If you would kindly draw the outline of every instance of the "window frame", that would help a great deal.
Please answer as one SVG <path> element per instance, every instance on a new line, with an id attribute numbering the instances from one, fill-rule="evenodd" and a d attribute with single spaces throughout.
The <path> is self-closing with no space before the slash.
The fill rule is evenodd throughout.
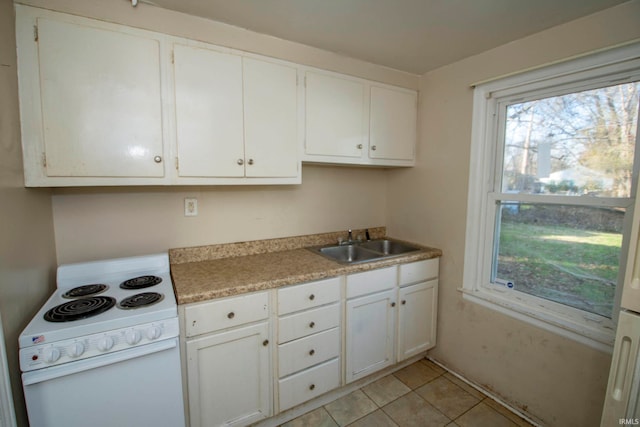
<path id="1" fill-rule="evenodd" d="M 638 171 L 640 165 L 640 135 L 637 134 L 631 198 L 590 197 L 587 204 L 582 197 L 555 195 L 538 195 L 503 193 L 501 188 L 504 132 L 499 126 L 507 105 L 604 86 L 640 80 L 640 43 L 634 43 L 474 85 L 474 89 L 466 236 L 464 271 L 462 291 L 466 299 L 604 351 L 611 352 L 614 339 L 631 224 L 640 219 L 640 212 L 632 212 L 637 191 Z M 618 279 L 612 319 L 521 292 L 491 282 L 496 234 L 496 218 L 500 211 L 497 204 L 500 200 L 587 206 L 618 206 L 626 208 Z"/>

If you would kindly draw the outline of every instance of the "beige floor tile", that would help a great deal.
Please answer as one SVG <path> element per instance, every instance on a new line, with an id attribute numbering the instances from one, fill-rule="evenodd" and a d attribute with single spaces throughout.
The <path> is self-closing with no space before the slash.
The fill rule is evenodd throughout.
<path id="1" fill-rule="evenodd" d="M 470 410 L 454 421 L 461 427 L 517 427 L 517 425 L 484 403 L 481 402 Z"/>
<path id="2" fill-rule="evenodd" d="M 419 361 L 393 373 L 393 375 L 413 390 L 440 376 L 438 372 L 429 366 Z"/>
<path id="3" fill-rule="evenodd" d="M 411 392 L 383 407 L 383 411 L 388 415 L 401 427 L 442 427 L 447 425 L 451 420 L 415 393 L 415 392 Z"/>
<path id="4" fill-rule="evenodd" d="M 341 426 L 345 426 L 353 422 L 378 409 L 376 404 L 360 390 L 357 390 L 349 394 L 328 404 L 324 407 L 335 421 Z"/>
<path id="5" fill-rule="evenodd" d="M 426 359 L 421 359 L 420 362 L 426 365 L 436 371 L 437 373 L 442 374 L 446 373 L 447 371 L 440 366 L 433 362 L 425 358 Z"/>
<path id="6" fill-rule="evenodd" d="M 411 391 L 412 390 L 391 374 L 384 377 L 362 388 L 365 393 L 370 398 L 380 407 L 381 407 Z"/>
<path id="7" fill-rule="evenodd" d="M 480 399 L 476 398 L 443 376 L 441 376 L 414 391 L 451 419 L 455 419 L 462 414 L 467 411 L 480 402 Z"/>
<path id="8" fill-rule="evenodd" d="M 446 378 L 480 400 L 482 400 L 487 397 L 484 393 L 471 386 L 451 373 L 448 372 L 444 374 L 445 379 Z"/>
<path id="9" fill-rule="evenodd" d="M 520 427 L 532 427 L 533 425 L 508 409 L 502 405 L 490 398 L 486 398 L 483 402 L 489 406 L 497 411 Z"/>
<path id="10" fill-rule="evenodd" d="M 337 427 L 338 425 L 331 417 L 329 413 L 322 407 L 301 416 L 282 425 L 282 427 L 307 427 L 311 426 L 318 427 Z"/>
<path id="11" fill-rule="evenodd" d="M 364 417 L 349 425 L 348 427 L 398 427 L 398 425 L 386 414 L 380 409 Z"/>
<path id="12" fill-rule="evenodd" d="M 448 423 L 446 427 L 459 427 L 459 425 L 454 422 L 451 422 L 449 425 Z"/>

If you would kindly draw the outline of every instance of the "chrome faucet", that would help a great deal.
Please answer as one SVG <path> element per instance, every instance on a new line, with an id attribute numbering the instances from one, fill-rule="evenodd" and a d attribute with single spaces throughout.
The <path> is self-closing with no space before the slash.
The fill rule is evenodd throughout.
<path id="1" fill-rule="evenodd" d="M 353 239 L 353 234 L 351 229 L 349 229 L 348 232 L 348 236 L 346 240 L 345 241 L 342 237 L 338 238 L 338 245 L 348 245 L 362 242 L 362 238 L 359 234 L 356 239 Z"/>

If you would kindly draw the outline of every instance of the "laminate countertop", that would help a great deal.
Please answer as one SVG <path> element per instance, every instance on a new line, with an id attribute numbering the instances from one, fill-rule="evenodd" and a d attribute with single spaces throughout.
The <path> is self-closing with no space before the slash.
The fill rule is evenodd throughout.
<path id="1" fill-rule="evenodd" d="M 187 304 L 263 290 L 380 268 L 393 265 L 438 257 L 442 256 L 442 250 L 415 244 L 420 250 L 400 256 L 356 264 L 342 264 L 324 257 L 304 247 L 334 243 L 334 233 L 325 233 L 320 235 L 302 236 L 288 238 L 177 249 L 170 250 L 171 272 L 178 304 Z M 384 237 L 384 227 L 372 229 L 372 238 Z"/>

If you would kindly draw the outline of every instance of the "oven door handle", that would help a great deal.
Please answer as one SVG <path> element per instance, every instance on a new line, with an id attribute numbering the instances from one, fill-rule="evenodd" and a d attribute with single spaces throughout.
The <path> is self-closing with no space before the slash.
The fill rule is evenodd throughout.
<path id="1" fill-rule="evenodd" d="M 22 378 L 23 386 L 31 385 L 65 376 L 74 374 L 108 365 L 122 362 L 128 360 L 171 349 L 177 347 L 177 338 L 174 338 L 153 343 L 92 358 L 64 364 L 29 372 L 22 373 Z"/>

